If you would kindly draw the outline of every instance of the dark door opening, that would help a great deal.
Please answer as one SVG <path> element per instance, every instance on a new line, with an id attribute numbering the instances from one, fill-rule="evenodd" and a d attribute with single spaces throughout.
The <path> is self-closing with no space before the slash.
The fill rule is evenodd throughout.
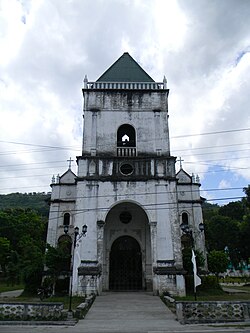
<path id="1" fill-rule="evenodd" d="M 139 243 L 133 238 L 129 236 L 122 236 L 115 240 L 112 246 L 110 256 L 110 263 L 109 286 L 109 290 L 142 290 L 142 264 L 141 251 Z"/>

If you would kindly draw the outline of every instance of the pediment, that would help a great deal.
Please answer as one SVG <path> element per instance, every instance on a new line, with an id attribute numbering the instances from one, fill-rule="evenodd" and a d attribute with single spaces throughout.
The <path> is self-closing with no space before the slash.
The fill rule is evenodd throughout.
<path id="1" fill-rule="evenodd" d="M 75 183 L 75 179 L 77 176 L 70 170 L 72 169 L 68 169 L 61 177 L 60 175 L 60 179 L 59 183 L 69 184 L 73 184 Z"/>
<path id="2" fill-rule="evenodd" d="M 176 178 L 178 179 L 178 183 L 192 183 L 192 177 L 186 172 L 182 169 L 176 174 Z"/>

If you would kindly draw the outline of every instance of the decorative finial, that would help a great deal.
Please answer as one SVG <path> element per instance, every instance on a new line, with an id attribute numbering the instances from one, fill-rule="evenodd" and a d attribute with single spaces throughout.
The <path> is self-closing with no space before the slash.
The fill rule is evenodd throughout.
<path id="1" fill-rule="evenodd" d="M 195 183 L 195 176 L 193 172 L 192 175 L 192 182 Z"/>
<path id="2" fill-rule="evenodd" d="M 71 160 L 71 156 L 69 160 L 66 161 L 69 162 L 69 170 L 71 170 L 71 163 L 73 160 L 72 158 Z"/>
<path id="3" fill-rule="evenodd" d="M 52 184 L 55 184 L 55 176 L 53 174 L 52 178 L 52 182 L 51 180 Z"/>
<path id="4" fill-rule="evenodd" d="M 60 178 L 59 173 L 56 178 L 56 183 L 59 183 Z"/>
<path id="5" fill-rule="evenodd" d="M 196 183 L 200 183 L 200 179 L 198 175 L 196 175 Z"/>
<path id="6" fill-rule="evenodd" d="M 167 80 L 165 76 L 165 74 L 163 80 L 163 85 L 164 89 L 167 89 Z"/>
<path id="7" fill-rule="evenodd" d="M 87 75 L 85 75 L 84 80 L 84 88 L 87 89 L 87 85 L 88 81 Z"/>

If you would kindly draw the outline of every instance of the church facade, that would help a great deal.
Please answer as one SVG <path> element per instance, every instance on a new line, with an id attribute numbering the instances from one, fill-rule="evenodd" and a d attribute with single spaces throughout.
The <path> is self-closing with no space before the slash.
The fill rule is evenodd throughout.
<path id="1" fill-rule="evenodd" d="M 182 252 L 185 236 L 181 228 L 183 224 L 188 225 L 192 233 L 194 247 L 205 253 L 204 235 L 200 232 L 199 227 L 202 223 L 201 199 L 199 189 L 199 179 L 186 173 L 181 167 L 177 174 L 175 170 L 176 157 L 171 156 L 168 123 L 168 98 L 169 92 L 165 77 L 162 83 L 155 82 L 128 53 L 124 53 L 97 81 L 91 82 L 85 77 L 83 90 L 84 108 L 84 125 L 82 155 L 77 157 L 78 173 L 74 174 L 70 168 L 63 175 L 53 179 L 47 240 L 50 245 L 56 246 L 66 237 L 71 243 L 72 259 L 72 293 L 81 295 L 111 290 L 147 290 L 159 294 L 165 291 L 175 295 L 185 295 L 185 285 Z M 86 237 L 77 238 L 75 244 L 72 239 L 76 225 L 80 230 L 84 224 L 88 226 Z M 66 236 L 64 231 L 65 224 L 69 230 Z"/>

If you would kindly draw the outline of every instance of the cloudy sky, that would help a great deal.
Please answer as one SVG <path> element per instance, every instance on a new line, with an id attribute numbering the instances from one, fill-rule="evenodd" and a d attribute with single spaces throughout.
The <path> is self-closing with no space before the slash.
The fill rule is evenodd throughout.
<path id="1" fill-rule="evenodd" d="M 220 203 L 234 200 L 243 195 L 242 188 L 250 183 L 250 112 L 250 30 L 249 26 L 250 0 L 32 0 L 0 0 L 0 189 L 0 193 L 23 192 L 49 192 L 52 174 L 61 174 L 67 170 L 69 157 L 74 158 L 81 153 L 82 131 L 82 93 L 83 79 L 86 73 L 90 81 L 94 81 L 116 60 L 127 51 L 148 73 L 156 81 L 161 81 L 166 74 L 170 91 L 169 100 L 169 120 L 172 156 L 182 156 L 184 169 L 190 173 L 199 174 L 202 184 L 202 195 L 209 199 L 236 198 L 216 201 Z M 71 170 L 77 171 L 75 161 Z"/>

